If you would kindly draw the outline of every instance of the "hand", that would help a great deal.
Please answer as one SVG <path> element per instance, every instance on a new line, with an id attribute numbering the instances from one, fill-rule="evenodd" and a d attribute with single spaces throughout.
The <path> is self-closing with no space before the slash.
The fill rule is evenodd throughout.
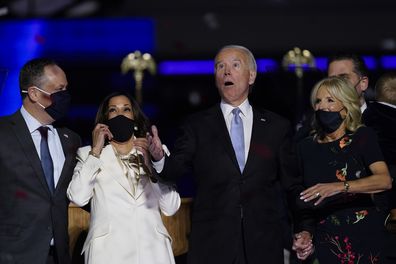
<path id="1" fill-rule="evenodd" d="M 133 144 L 136 150 L 141 151 L 139 152 L 143 153 L 144 158 L 144 162 L 146 165 L 147 166 L 149 165 L 151 160 L 150 159 L 148 152 L 149 143 L 147 138 L 134 138 L 133 140 Z"/>
<path id="2" fill-rule="evenodd" d="M 335 195 L 343 191 L 344 187 L 343 182 L 334 182 L 332 183 L 319 183 L 307 189 L 300 193 L 300 199 L 305 201 L 303 202 L 308 202 L 314 199 L 318 199 L 314 204 L 315 206 L 321 203 L 326 197 L 330 197 Z"/>
<path id="3" fill-rule="evenodd" d="M 152 134 L 151 136 L 148 132 L 147 137 L 149 145 L 149 151 L 154 161 L 158 161 L 162 159 L 164 156 L 164 152 L 162 148 L 162 144 L 160 139 L 158 135 L 158 131 L 156 127 L 156 126 L 153 125 L 151 128 L 152 130 Z"/>
<path id="4" fill-rule="evenodd" d="M 101 155 L 100 154 L 104 146 L 105 141 L 106 137 L 109 141 L 110 140 L 114 137 L 113 136 L 108 127 L 109 126 L 99 123 L 95 126 L 95 127 L 92 133 L 92 152 L 97 155 Z"/>
<path id="5" fill-rule="evenodd" d="M 295 234 L 292 249 L 297 252 L 296 253 L 297 257 L 301 260 L 304 260 L 314 252 L 314 247 L 312 243 L 312 237 L 310 233 L 306 231 L 302 231 L 302 232 Z"/>

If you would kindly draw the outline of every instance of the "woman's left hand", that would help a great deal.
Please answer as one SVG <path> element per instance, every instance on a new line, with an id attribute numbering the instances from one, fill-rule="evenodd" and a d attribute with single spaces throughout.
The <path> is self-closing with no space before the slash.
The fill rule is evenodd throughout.
<path id="1" fill-rule="evenodd" d="M 308 202 L 315 199 L 319 199 L 313 205 L 317 205 L 321 203 L 326 197 L 330 197 L 335 195 L 343 191 L 344 187 L 343 182 L 333 182 L 331 183 L 319 183 L 307 189 L 300 193 L 300 199 L 305 201 L 303 202 Z"/>
<path id="2" fill-rule="evenodd" d="M 146 166 L 149 166 L 150 162 L 150 157 L 148 152 L 148 148 L 149 144 L 147 138 L 142 137 L 140 138 L 135 138 L 133 141 L 134 147 L 143 154 L 144 158 L 144 163 L 145 161 Z"/>

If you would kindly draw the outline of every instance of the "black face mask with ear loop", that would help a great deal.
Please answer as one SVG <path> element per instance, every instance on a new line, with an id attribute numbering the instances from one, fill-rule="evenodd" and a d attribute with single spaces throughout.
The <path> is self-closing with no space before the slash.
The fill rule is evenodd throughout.
<path id="1" fill-rule="evenodd" d="M 47 92 L 42 89 L 38 87 L 35 87 L 37 90 L 49 96 L 52 104 L 47 107 L 45 107 L 40 104 L 40 106 L 44 108 L 44 112 L 45 110 L 47 112 L 49 116 L 55 120 L 58 120 L 66 116 L 70 107 L 71 101 L 71 96 L 68 90 L 64 90 L 52 93 Z M 22 90 L 22 93 L 24 93 L 28 94 L 28 91 Z"/>
<path id="2" fill-rule="evenodd" d="M 127 117 L 123 115 L 119 115 L 115 117 L 108 120 L 107 120 L 106 124 L 108 125 L 110 131 L 113 135 L 113 140 L 117 142 L 125 142 L 129 140 L 133 135 L 138 133 L 138 128 L 136 123 L 134 120 Z"/>
<path id="3" fill-rule="evenodd" d="M 339 111 L 334 112 L 319 110 L 315 111 L 315 119 L 317 123 L 325 133 L 329 134 L 335 131 L 339 128 L 342 123 L 344 119 L 342 118 L 340 112 L 345 108 L 343 108 Z"/>

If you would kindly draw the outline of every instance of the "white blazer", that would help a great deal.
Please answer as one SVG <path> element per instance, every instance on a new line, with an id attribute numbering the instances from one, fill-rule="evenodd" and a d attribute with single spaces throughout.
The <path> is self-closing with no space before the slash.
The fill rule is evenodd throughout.
<path id="1" fill-rule="evenodd" d="M 83 206 L 91 202 L 91 214 L 89 231 L 83 249 L 86 264 L 106 264 L 110 263 L 121 264 L 125 263 L 160 264 L 175 264 L 171 246 L 171 238 L 162 222 L 160 211 L 167 216 L 173 215 L 179 209 L 181 201 L 179 194 L 172 188 L 163 184 L 153 183 L 146 177 L 141 177 L 134 197 L 128 181 L 119 163 L 111 145 L 109 144 L 103 148 L 99 159 L 89 155 L 90 146 L 80 148 L 77 153 L 78 162 L 75 169 L 74 174 L 67 191 L 67 196 L 71 201 L 79 206 Z"/>

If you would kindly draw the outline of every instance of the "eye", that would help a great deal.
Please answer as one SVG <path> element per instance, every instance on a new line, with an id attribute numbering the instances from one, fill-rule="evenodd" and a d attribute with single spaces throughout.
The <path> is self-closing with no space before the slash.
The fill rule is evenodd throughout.
<path id="1" fill-rule="evenodd" d="M 320 99 L 316 99 L 314 103 L 316 105 L 320 103 L 322 101 Z"/>
<path id="2" fill-rule="evenodd" d="M 216 65 L 216 68 L 217 70 L 222 69 L 224 68 L 224 64 L 222 63 L 220 63 Z"/>
<path id="3" fill-rule="evenodd" d="M 234 62 L 233 65 L 233 67 L 238 68 L 240 67 L 240 63 L 238 62 Z"/>
<path id="4" fill-rule="evenodd" d="M 108 111 L 110 113 L 112 113 L 116 111 L 116 109 L 114 108 L 109 108 Z"/>
<path id="5" fill-rule="evenodd" d="M 129 107 L 125 107 L 124 110 L 124 112 L 131 112 L 131 108 Z"/>

